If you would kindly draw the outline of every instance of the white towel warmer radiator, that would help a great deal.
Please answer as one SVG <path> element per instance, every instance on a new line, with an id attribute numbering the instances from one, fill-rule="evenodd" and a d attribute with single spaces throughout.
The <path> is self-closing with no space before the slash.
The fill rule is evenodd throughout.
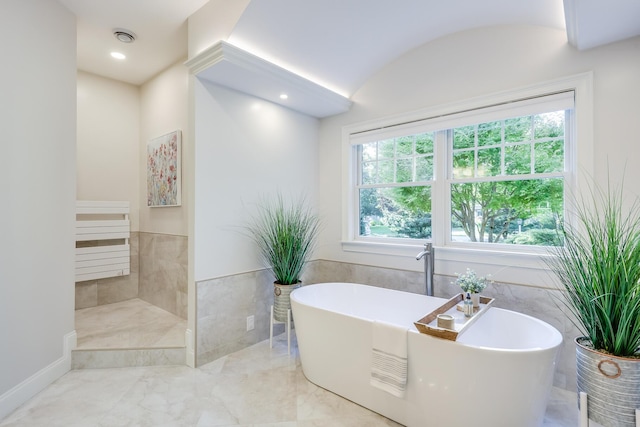
<path id="1" fill-rule="evenodd" d="M 75 278 L 76 282 L 121 276 L 130 274 L 130 240 L 129 201 L 76 201 L 76 242 L 92 242 L 88 244 L 81 244 L 76 246 Z"/>

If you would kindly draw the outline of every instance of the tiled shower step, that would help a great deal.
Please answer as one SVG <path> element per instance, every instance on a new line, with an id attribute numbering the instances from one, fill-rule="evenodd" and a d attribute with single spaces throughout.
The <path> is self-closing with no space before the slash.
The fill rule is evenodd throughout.
<path id="1" fill-rule="evenodd" d="M 170 347 L 168 348 L 117 349 L 84 349 L 72 351 L 72 356 L 71 369 L 111 368 L 118 367 L 162 366 L 173 365 L 186 365 L 186 347 Z"/>

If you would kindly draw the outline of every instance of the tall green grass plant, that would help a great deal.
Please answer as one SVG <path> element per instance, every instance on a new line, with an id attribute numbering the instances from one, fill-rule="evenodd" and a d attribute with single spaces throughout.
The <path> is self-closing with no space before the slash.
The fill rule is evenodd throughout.
<path id="1" fill-rule="evenodd" d="M 572 225 L 565 225 L 561 230 L 564 245 L 551 248 L 551 256 L 546 261 L 559 280 L 561 287 L 561 301 L 575 317 L 576 327 L 590 340 L 594 350 L 602 350 L 616 356 L 637 358 L 640 346 L 640 206 L 637 199 L 629 206 L 625 206 L 622 188 L 614 189 L 608 184 L 606 191 L 594 185 L 590 189 L 590 200 L 580 199 L 575 202 L 577 222 Z"/>
<path id="2" fill-rule="evenodd" d="M 276 282 L 283 285 L 290 285 L 298 283 L 305 266 L 310 259 L 316 244 L 320 225 L 319 217 L 311 209 L 304 198 L 286 204 L 282 195 L 278 194 L 276 198 L 269 200 L 263 200 L 259 206 L 258 212 L 252 219 L 247 227 L 250 236 L 257 245 L 262 259 L 265 265 L 272 269 Z"/>

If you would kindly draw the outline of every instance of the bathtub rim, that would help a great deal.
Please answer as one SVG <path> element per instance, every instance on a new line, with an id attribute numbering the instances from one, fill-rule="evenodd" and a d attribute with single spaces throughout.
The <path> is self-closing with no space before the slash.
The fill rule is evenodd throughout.
<path id="1" fill-rule="evenodd" d="M 448 340 L 420 333 L 413 324 L 407 328 L 409 333 L 414 333 L 431 339 L 447 341 L 453 345 L 461 346 L 483 351 L 507 353 L 528 353 L 532 354 L 546 352 L 560 347 L 564 341 L 564 337 L 557 328 L 547 322 L 527 314 L 507 309 L 495 307 L 491 307 L 490 310 L 496 310 L 509 313 L 523 317 L 528 320 L 538 324 L 552 333 L 553 337 L 549 339 L 549 345 L 524 348 L 505 348 L 474 344 L 456 340 Z M 365 284 L 348 282 L 320 282 L 306 285 L 293 291 L 290 295 L 292 302 L 292 314 L 294 313 L 293 306 L 293 302 L 304 306 L 339 314 L 349 318 L 362 320 L 370 322 L 374 322 L 376 319 L 326 309 L 300 301 L 296 294 L 304 293 L 303 289 L 318 285 L 337 284 L 345 284 L 351 286 L 367 287 L 371 288 L 382 289 L 386 291 L 423 296 L 429 298 L 436 298 L 445 301 L 448 299 L 441 297 L 434 297 L 398 290 Z"/>

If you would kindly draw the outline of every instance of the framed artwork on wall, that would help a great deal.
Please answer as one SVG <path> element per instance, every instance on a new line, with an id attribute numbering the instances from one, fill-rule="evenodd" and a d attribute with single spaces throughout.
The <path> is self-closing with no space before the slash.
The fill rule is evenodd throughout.
<path id="1" fill-rule="evenodd" d="M 152 207 L 158 207 L 181 206 L 181 131 L 177 130 L 172 132 L 150 140 L 147 145 L 147 206 Z"/>

